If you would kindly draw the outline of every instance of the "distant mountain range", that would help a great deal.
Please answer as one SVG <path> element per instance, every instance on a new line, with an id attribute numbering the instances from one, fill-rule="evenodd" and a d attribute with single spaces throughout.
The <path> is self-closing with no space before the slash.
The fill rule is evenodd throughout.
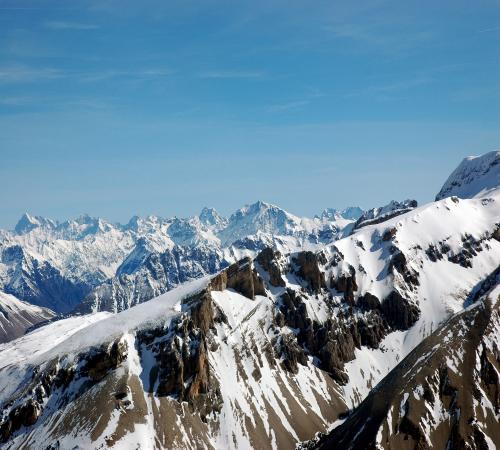
<path id="1" fill-rule="evenodd" d="M 126 225 L 114 224 L 86 215 L 60 223 L 40 216 L 23 215 L 12 232 L 0 230 L 0 289 L 23 300 L 59 313 L 68 313 L 76 309 L 81 312 L 104 310 L 116 312 L 156 296 L 184 282 L 208 274 L 215 273 L 244 256 L 254 256 L 265 247 L 271 246 L 285 253 L 303 248 L 315 249 L 334 240 L 347 231 L 354 220 L 364 214 L 360 208 L 349 208 L 344 211 L 324 213 L 321 218 L 299 218 L 275 206 L 262 202 L 256 202 L 237 211 L 227 219 L 211 208 L 204 208 L 199 215 L 185 219 L 150 216 L 146 218 L 133 217 Z"/>

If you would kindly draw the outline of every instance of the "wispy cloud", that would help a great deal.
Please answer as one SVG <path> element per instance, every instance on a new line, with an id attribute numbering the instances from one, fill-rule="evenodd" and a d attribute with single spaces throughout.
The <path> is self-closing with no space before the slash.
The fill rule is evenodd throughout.
<path id="1" fill-rule="evenodd" d="M 346 94 L 345 97 L 372 96 L 377 96 L 378 95 L 386 97 L 392 94 L 409 90 L 432 83 L 434 78 L 422 76 L 410 79 L 400 80 L 395 81 L 386 84 L 369 86 Z"/>
<path id="2" fill-rule="evenodd" d="M 51 68 L 35 68 L 23 66 L 4 66 L 0 68 L 0 83 L 26 83 L 38 81 L 52 80 L 63 77 L 64 73 L 57 69 Z"/>
<path id="3" fill-rule="evenodd" d="M 4 106 L 15 107 L 24 106 L 31 103 L 32 102 L 32 98 L 31 97 L 23 96 L 12 96 L 8 97 L 1 97 L 0 100 L 0 105 Z"/>
<path id="4" fill-rule="evenodd" d="M 431 30 L 407 29 L 402 28 L 396 29 L 392 23 L 375 22 L 377 21 L 360 24 L 347 22 L 330 24 L 323 27 L 324 31 L 331 34 L 337 38 L 357 42 L 367 48 L 371 48 L 376 47 L 382 50 L 392 51 L 391 52 L 407 50 L 432 41 L 436 36 L 435 32 Z"/>
<path id="5" fill-rule="evenodd" d="M 150 78 L 159 78 L 171 75 L 175 72 L 171 69 L 159 68 L 154 69 L 143 69 L 134 71 L 114 70 L 108 70 L 93 72 L 80 73 L 78 76 L 79 80 L 83 82 L 97 82 L 111 79 L 120 78 L 149 79 Z"/>
<path id="6" fill-rule="evenodd" d="M 47 81 L 65 78 L 80 82 L 97 82 L 120 78 L 127 79 L 143 80 L 168 76 L 174 73 L 174 70 L 163 68 L 154 68 L 134 70 L 116 70 L 86 71 L 67 71 L 54 68 L 42 67 L 41 68 L 16 65 L 10 66 L 0 66 L 0 84 L 15 83 L 33 83 L 43 81 Z"/>
<path id="7" fill-rule="evenodd" d="M 73 22 L 61 21 L 49 21 L 44 23 L 44 27 L 54 30 L 91 30 L 99 28 L 97 25 L 93 24 Z"/>
<path id="8" fill-rule="evenodd" d="M 284 103 L 271 105 L 267 108 L 269 112 L 282 112 L 286 111 L 297 110 L 306 105 L 310 103 L 310 101 L 308 100 L 295 100 L 297 101 L 292 101 Z"/>
<path id="9" fill-rule="evenodd" d="M 225 79 L 235 79 L 242 78 L 240 79 L 249 78 L 262 78 L 264 75 L 264 73 L 260 71 L 207 71 L 199 74 L 200 78 Z"/>
<path id="10" fill-rule="evenodd" d="M 285 102 L 273 104 L 268 106 L 267 109 L 268 112 L 282 112 L 299 110 L 303 107 L 311 103 L 315 99 L 319 98 L 324 97 L 324 93 L 318 89 L 314 87 L 307 87 L 305 94 L 298 98 Z"/>
<path id="11" fill-rule="evenodd" d="M 486 33 L 491 32 L 500 31 L 500 26 L 495 26 L 497 27 L 494 27 L 478 30 L 478 33 Z"/>

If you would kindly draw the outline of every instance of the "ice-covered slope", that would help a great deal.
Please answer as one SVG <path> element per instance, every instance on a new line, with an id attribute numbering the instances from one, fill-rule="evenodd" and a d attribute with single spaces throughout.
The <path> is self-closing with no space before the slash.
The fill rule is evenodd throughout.
<path id="1" fill-rule="evenodd" d="M 22 335 L 30 328 L 35 325 L 46 321 L 55 317 L 55 313 L 45 308 L 41 308 L 19 300 L 11 295 L 0 292 L 0 343 L 8 342 Z"/>
<path id="2" fill-rule="evenodd" d="M 478 156 L 470 156 L 464 159 L 456 169 L 452 173 L 436 196 L 436 201 L 449 196 L 456 196 L 462 198 L 470 198 L 486 194 L 489 190 L 497 188 L 500 184 L 500 151 L 494 151 Z"/>

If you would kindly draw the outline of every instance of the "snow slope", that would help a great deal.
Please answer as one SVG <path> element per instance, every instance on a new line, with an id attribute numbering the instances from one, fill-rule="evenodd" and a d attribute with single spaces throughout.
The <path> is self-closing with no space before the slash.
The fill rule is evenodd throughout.
<path id="1" fill-rule="evenodd" d="M 0 292 L 0 343 L 7 342 L 24 334 L 32 326 L 55 317 L 54 313 L 47 309 L 38 307 L 19 300 L 11 295 Z"/>
<path id="2" fill-rule="evenodd" d="M 346 401 L 354 407 L 381 378 L 385 375 L 419 343 L 449 317 L 463 309 L 472 292 L 480 286 L 481 282 L 500 265 L 499 219 L 500 215 L 500 189 L 495 189 L 487 197 L 461 200 L 447 198 L 443 200 L 425 205 L 381 224 L 366 227 L 351 236 L 336 242 L 330 250 L 335 254 L 338 250 L 343 256 L 343 262 L 329 272 L 334 278 L 346 271 L 346 264 L 355 268 L 357 287 L 355 301 L 368 292 L 381 300 L 385 298 L 395 289 L 420 309 L 420 317 L 409 330 L 394 332 L 385 337 L 378 349 L 356 349 L 356 359 L 347 364 L 347 372 L 354 377 L 361 377 L 356 383 L 345 385 Z M 417 283 L 410 284 L 399 271 L 391 268 L 391 258 L 402 253 L 406 259 L 405 269 L 416 276 Z M 367 377 L 370 372 L 374 378 Z"/>
<path id="3" fill-rule="evenodd" d="M 489 190 L 497 188 L 500 184 L 500 151 L 492 151 L 480 156 L 470 156 L 464 159 L 456 169 L 451 174 L 437 195 L 436 200 L 455 195 L 461 198 L 468 198 L 485 195 Z"/>

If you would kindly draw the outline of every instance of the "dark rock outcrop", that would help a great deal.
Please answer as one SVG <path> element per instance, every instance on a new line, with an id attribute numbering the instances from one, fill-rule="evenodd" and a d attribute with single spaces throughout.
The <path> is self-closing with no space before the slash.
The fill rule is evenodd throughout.
<path id="1" fill-rule="evenodd" d="M 297 254 L 293 259 L 293 261 L 298 268 L 297 273 L 302 279 L 306 281 L 312 292 L 319 293 L 322 288 L 326 288 L 324 273 L 320 270 L 319 265 L 321 261 L 321 257 L 310 251 L 304 251 Z"/>
<path id="2" fill-rule="evenodd" d="M 392 291 L 384 300 L 381 305 L 381 310 L 384 317 L 387 321 L 391 328 L 399 330 L 407 330 L 417 321 L 420 316 L 420 311 L 418 307 L 405 298 L 397 291 Z"/>
<path id="3" fill-rule="evenodd" d="M 378 310 L 381 306 L 380 301 L 377 297 L 369 292 L 366 292 L 366 293 L 358 298 L 357 305 L 360 308 L 364 311 Z"/>
<path id="4" fill-rule="evenodd" d="M 285 334 L 280 337 L 278 341 L 278 350 L 281 355 L 283 359 L 283 365 L 285 369 L 294 374 L 298 374 L 298 364 L 307 365 L 308 360 L 304 349 L 299 346 L 294 336 L 293 335 Z"/>
<path id="5" fill-rule="evenodd" d="M 233 289 L 237 292 L 253 300 L 256 295 L 266 295 L 265 287 L 263 282 L 253 267 L 252 260 L 247 257 L 233 264 L 214 277 L 210 283 L 210 288 L 217 291 L 222 291 L 226 289 Z"/>
<path id="6" fill-rule="evenodd" d="M 97 381 L 103 378 L 109 371 L 118 367 L 127 357 L 127 346 L 125 342 L 121 341 L 115 341 L 108 347 L 105 346 L 94 351 L 91 355 L 87 357 L 81 373 L 88 376 L 93 380 Z"/>
<path id="7" fill-rule="evenodd" d="M 356 281 L 356 273 L 355 268 L 349 265 L 349 274 L 342 274 L 336 279 L 332 277 L 330 281 L 330 287 L 344 294 L 344 300 L 353 306 L 354 302 L 354 291 L 357 291 L 358 287 Z"/>
<path id="8" fill-rule="evenodd" d="M 279 266 L 277 262 L 281 255 L 278 251 L 274 251 L 271 247 L 267 247 L 258 254 L 256 260 L 260 265 L 263 269 L 267 271 L 269 275 L 269 282 L 272 286 L 279 287 L 284 287 L 286 284 L 282 277 L 281 271 Z"/>
<path id="9" fill-rule="evenodd" d="M 208 362 L 208 351 L 212 340 L 210 336 L 218 314 L 213 303 L 210 291 L 207 289 L 182 301 L 182 307 L 187 313 L 171 323 L 168 329 L 160 328 L 139 333 L 138 338 L 140 342 L 150 347 L 157 361 L 157 366 L 149 373 L 149 390 L 156 386 L 156 394 L 160 396 L 170 396 L 180 402 L 187 401 L 192 411 L 198 412 L 203 421 L 210 413 L 220 411 L 222 400 L 217 380 L 212 374 Z"/>
<path id="10" fill-rule="evenodd" d="M 410 287 L 419 286 L 418 273 L 413 270 L 409 265 L 407 261 L 406 257 L 400 250 L 396 250 L 392 256 L 389 265 L 389 271 L 394 274 L 395 271 L 399 273 Z"/>

